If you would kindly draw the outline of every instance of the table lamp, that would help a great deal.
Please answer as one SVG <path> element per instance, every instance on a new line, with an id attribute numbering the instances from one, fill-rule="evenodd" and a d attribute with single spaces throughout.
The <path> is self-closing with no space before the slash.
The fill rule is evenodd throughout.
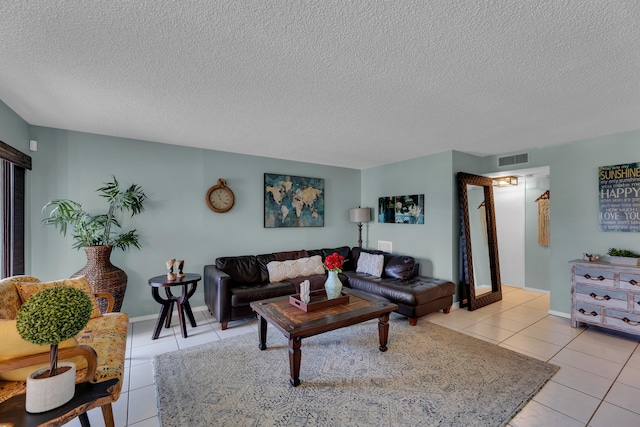
<path id="1" fill-rule="evenodd" d="M 358 207 L 360 208 L 353 208 L 349 210 L 349 214 L 350 222 L 357 222 L 359 231 L 359 239 L 358 241 L 360 249 L 362 246 L 362 223 L 370 221 L 370 208 L 364 208 Z"/>

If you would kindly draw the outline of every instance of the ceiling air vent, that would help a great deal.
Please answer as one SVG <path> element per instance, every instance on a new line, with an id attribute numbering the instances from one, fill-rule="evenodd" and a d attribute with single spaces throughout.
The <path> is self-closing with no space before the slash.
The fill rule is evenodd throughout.
<path id="1" fill-rule="evenodd" d="M 529 153 L 523 153 L 501 157 L 498 158 L 498 166 L 502 167 L 503 166 L 517 165 L 521 164 L 525 164 L 529 162 Z"/>

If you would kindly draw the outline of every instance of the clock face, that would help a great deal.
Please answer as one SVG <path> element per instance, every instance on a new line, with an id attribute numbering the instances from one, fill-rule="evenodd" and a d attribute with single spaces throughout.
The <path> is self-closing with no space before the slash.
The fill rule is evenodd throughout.
<path id="1" fill-rule="evenodd" d="M 234 196 L 232 191 L 228 187 L 224 186 L 217 185 L 210 188 L 207 194 L 206 200 L 209 208 L 215 212 L 221 213 L 226 212 L 231 209 L 234 203 Z"/>

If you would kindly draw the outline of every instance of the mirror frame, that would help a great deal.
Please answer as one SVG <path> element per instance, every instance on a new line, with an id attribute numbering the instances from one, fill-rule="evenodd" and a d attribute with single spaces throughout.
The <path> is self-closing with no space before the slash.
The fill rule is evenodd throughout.
<path id="1" fill-rule="evenodd" d="M 459 172 L 458 177 L 461 224 L 460 261 L 461 266 L 460 277 L 462 292 L 461 307 L 467 306 L 470 311 L 498 301 L 502 299 L 502 294 L 500 274 L 493 191 L 493 182 L 491 178 Z M 483 187 L 487 229 L 487 239 L 489 255 L 492 291 L 476 296 L 473 263 L 473 256 L 471 246 L 471 234 L 469 224 L 469 209 L 467 185 L 471 185 Z"/>

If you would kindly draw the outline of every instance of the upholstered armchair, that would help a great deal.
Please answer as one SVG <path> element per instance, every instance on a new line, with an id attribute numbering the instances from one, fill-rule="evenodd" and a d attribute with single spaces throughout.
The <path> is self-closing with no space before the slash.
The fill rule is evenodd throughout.
<path id="1" fill-rule="evenodd" d="M 113 307 L 113 297 L 107 293 L 93 294 L 85 277 L 44 283 L 31 276 L 14 276 L 0 281 L 0 358 L 0 404 L 15 396 L 26 393 L 26 377 L 33 371 L 49 363 L 49 346 L 40 346 L 26 342 L 19 335 L 16 328 L 16 317 L 21 305 L 32 295 L 40 290 L 54 286 L 72 286 L 89 293 L 94 308 L 87 326 L 75 337 L 60 344 L 59 349 L 59 361 L 75 361 L 77 368 L 76 383 L 99 383 L 108 382 L 107 393 L 92 401 L 81 403 L 70 411 L 56 418 L 46 425 L 62 425 L 79 415 L 82 425 L 89 425 L 86 411 L 101 406 L 106 427 L 114 427 L 114 422 L 111 404 L 119 398 L 121 390 L 124 370 L 128 317 L 125 313 L 110 313 Z M 107 298 L 108 306 L 105 313 L 101 313 L 96 302 L 96 298 Z M 5 420 L 0 419 L 0 424 Z"/>

